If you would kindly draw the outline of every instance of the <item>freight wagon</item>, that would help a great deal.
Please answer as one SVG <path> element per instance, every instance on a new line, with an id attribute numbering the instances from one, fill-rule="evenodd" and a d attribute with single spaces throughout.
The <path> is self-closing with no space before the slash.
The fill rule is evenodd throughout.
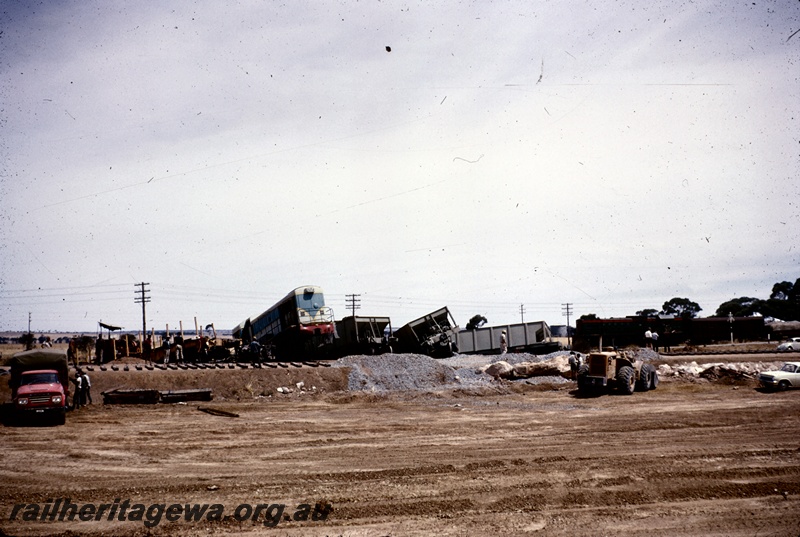
<path id="1" fill-rule="evenodd" d="M 535 354 L 544 354 L 557 351 L 561 348 L 559 343 L 551 341 L 551 332 L 549 326 L 543 321 L 484 327 L 471 330 L 462 329 L 458 332 L 457 337 L 458 352 L 465 354 L 500 354 L 500 334 L 505 330 L 507 334 L 508 352 L 527 352 Z"/>
<path id="2" fill-rule="evenodd" d="M 333 346 L 333 353 L 336 357 L 358 354 L 378 354 L 389 353 L 393 351 L 392 344 L 396 342 L 392 334 L 391 321 L 389 317 L 349 316 L 335 322 L 336 336 Z"/>

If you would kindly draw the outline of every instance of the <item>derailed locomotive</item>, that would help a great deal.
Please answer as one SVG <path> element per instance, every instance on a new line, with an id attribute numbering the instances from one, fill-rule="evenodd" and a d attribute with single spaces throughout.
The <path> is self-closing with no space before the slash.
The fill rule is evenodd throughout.
<path id="1" fill-rule="evenodd" d="M 394 331 L 389 317 L 349 316 L 335 322 L 332 308 L 326 306 L 322 289 L 317 286 L 303 286 L 291 291 L 286 297 L 256 317 L 246 319 L 231 331 L 236 342 L 237 358 L 244 361 L 260 361 L 272 359 L 299 361 L 336 358 L 353 354 L 414 353 L 424 354 L 436 358 L 445 358 L 459 352 L 461 342 L 464 354 L 499 352 L 499 328 L 507 329 L 512 350 L 537 353 L 558 351 L 559 345 L 550 341 L 550 329 L 544 321 L 482 328 L 477 330 L 460 330 L 448 308 L 443 307 L 412 321 Z"/>
<path id="2" fill-rule="evenodd" d="M 323 354 L 334 340 L 334 311 L 326 305 L 322 288 L 317 286 L 303 286 L 295 289 L 270 308 L 256 317 L 247 319 L 232 330 L 232 337 L 239 339 L 246 345 L 256 344 L 270 349 L 270 354 L 278 358 L 290 357 L 294 358 L 298 353 L 312 357 Z"/>

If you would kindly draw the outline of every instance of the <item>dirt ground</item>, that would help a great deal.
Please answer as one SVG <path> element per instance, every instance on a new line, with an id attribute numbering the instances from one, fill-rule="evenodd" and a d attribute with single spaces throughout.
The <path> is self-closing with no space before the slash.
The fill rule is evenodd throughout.
<path id="1" fill-rule="evenodd" d="M 69 414 L 65 427 L 0 427 L 3 463 L 0 467 L 0 535 L 160 535 L 403 536 L 407 535 L 678 536 L 800 536 L 800 392 L 764 393 L 748 382 L 733 384 L 664 379 L 656 391 L 624 396 L 577 397 L 572 384 L 531 386 L 523 381 L 498 383 L 490 388 L 387 394 L 348 392 L 341 368 L 306 368 L 235 371 L 96 372 L 92 375 L 95 404 Z M 101 405 L 100 390 L 141 382 L 127 375 L 147 375 L 163 389 L 202 387 L 224 376 L 227 388 L 213 402 L 163 405 Z M 101 515 L 86 514 L 87 521 L 41 521 L 41 511 L 67 499 L 78 508 L 110 504 Z M 200 520 L 186 519 L 185 504 L 210 505 Z M 167 521 L 166 509 L 176 503 L 182 510 L 175 521 Z M 210 415 L 197 407 L 221 409 L 239 417 Z M 137 503 L 151 514 L 131 521 Z M 264 507 L 256 521 L 244 516 L 261 503 Z M 294 386 L 290 395 L 276 393 L 276 386 Z M 126 516 L 118 519 L 126 500 Z"/>

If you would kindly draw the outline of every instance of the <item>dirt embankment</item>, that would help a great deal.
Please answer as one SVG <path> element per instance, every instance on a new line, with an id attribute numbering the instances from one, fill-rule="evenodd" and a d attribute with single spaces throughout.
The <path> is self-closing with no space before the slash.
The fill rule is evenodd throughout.
<path id="1" fill-rule="evenodd" d="M 458 355 L 444 360 L 411 354 L 390 354 L 374 356 L 351 356 L 333 362 L 309 363 L 274 363 L 260 367 L 225 364 L 213 369 L 145 369 L 147 363 L 137 358 L 125 358 L 102 366 L 84 366 L 91 378 L 93 397 L 99 398 L 102 392 L 117 389 L 140 389 L 163 390 L 211 389 L 216 400 L 245 400 L 278 397 L 282 398 L 308 396 L 334 392 L 405 392 L 412 393 L 460 389 L 514 392 L 529 389 L 531 385 L 558 386 L 570 382 L 561 376 L 540 377 L 510 382 L 497 380 L 481 372 L 483 365 L 501 360 L 511 363 L 553 361 L 565 352 L 557 352 L 541 356 L 519 353 L 500 356 Z M 776 358 L 792 359 L 790 354 L 689 355 L 678 357 L 662 355 L 647 349 L 634 349 L 638 358 L 650 362 L 659 369 L 661 380 L 690 382 L 706 380 L 755 386 L 758 372 L 781 367 Z M 7 383 L 0 380 L 0 401 L 11 400 Z M 715 375 L 703 373 L 713 367 Z"/>

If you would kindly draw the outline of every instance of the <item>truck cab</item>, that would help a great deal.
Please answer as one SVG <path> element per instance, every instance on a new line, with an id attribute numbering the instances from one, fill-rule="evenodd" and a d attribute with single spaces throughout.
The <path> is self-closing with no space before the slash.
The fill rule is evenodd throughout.
<path id="1" fill-rule="evenodd" d="M 39 349 L 16 354 L 11 360 L 11 376 L 9 383 L 12 393 L 12 402 L 17 420 L 24 423 L 40 419 L 48 419 L 64 425 L 66 416 L 68 389 L 68 369 L 65 352 L 49 349 Z"/>
<path id="2" fill-rule="evenodd" d="M 54 370 L 34 370 L 23 372 L 20 377 L 20 384 L 16 391 L 14 399 L 14 407 L 17 412 L 24 412 L 45 417 L 52 417 L 57 423 L 61 424 L 65 423 L 66 403 L 66 394 L 59 380 L 58 372 Z"/>

